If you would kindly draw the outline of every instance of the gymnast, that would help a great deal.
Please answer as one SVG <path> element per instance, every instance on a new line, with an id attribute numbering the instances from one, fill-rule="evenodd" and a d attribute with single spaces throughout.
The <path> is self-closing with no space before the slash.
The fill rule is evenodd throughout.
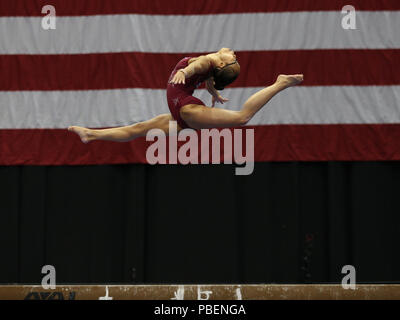
<path id="1" fill-rule="evenodd" d="M 92 129 L 76 126 L 71 126 L 67 129 L 79 135 L 82 142 L 87 143 L 94 140 L 104 140 L 120 142 L 126 142 L 139 137 L 145 136 L 149 130 L 157 128 L 168 134 L 170 121 L 176 121 L 178 132 L 184 128 L 203 129 L 236 127 L 246 125 L 259 110 L 273 97 L 281 91 L 289 87 L 294 86 L 303 81 L 303 74 L 289 75 L 279 75 L 275 83 L 257 92 L 248 98 L 240 110 L 236 111 L 214 108 L 215 102 L 223 104 L 228 101 L 219 94 L 218 90 L 222 90 L 236 79 L 240 72 L 240 66 L 233 51 L 228 48 L 223 48 L 216 52 L 196 57 L 186 57 L 179 61 L 170 76 L 167 87 L 167 98 L 170 114 L 161 114 L 149 120 L 122 127 L 103 129 Z M 206 88 L 212 97 L 212 106 L 208 107 L 199 99 L 193 96 L 193 91 L 204 81 Z"/>

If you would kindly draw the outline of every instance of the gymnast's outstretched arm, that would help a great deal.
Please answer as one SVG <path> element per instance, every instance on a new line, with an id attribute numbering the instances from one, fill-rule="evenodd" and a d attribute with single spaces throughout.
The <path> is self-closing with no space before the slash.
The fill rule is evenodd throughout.
<path id="1" fill-rule="evenodd" d="M 195 74 L 202 74 L 206 73 L 210 66 L 212 62 L 210 58 L 206 56 L 200 56 L 199 58 L 191 63 L 186 67 L 177 71 L 170 82 L 174 84 L 185 84 L 185 78 L 189 78 Z"/>

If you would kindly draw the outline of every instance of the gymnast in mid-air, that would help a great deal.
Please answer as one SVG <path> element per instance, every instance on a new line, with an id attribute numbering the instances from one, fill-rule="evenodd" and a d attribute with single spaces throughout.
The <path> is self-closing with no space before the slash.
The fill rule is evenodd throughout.
<path id="1" fill-rule="evenodd" d="M 275 83 L 257 92 L 248 98 L 239 111 L 226 110 L 214 107 L 215 102 L 223 104 L 229 100 L 220 95 L 218 91 L 235 81 L 240 72 L 240 66 L 233 51 L 228 48 L 223 48 L 216 52 L 196 57 L 186 57 L 179 61 L 170 76 L 167 87 L 167 98 L 170 114 L 162 114 L 146 121 L 135 123 L 131 125 L 106 129 L 92 129 L 76 126 L 70 126 L 68 130 L 77 133 L 84 144 L 96 140 L 104 140 L 120 142 L 125 142 L 146 135 L 149 130 L 158 128 L 169 134 L 169 121 L 177 121 L 177 131 L 187 128 L 200 129 L 236 127 L 246 125 L 259 110 L 273 97 L 281 91 L 289 87 L 294 86 L 303 81 L 303 74 L 289 75 L 279 75 Z M 193 96 L 194 90 L 204 81 L 205 86 L 212 97 L 212 106 L 208 107 L 199 99 Z"/>

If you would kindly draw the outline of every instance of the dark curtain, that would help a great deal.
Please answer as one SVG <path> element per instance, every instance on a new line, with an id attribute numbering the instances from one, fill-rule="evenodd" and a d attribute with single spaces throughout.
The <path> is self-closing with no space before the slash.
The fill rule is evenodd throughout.
<path id="1" fill-rule="evenodd" d="M 28 166 L 0 167 L 0 283 L 41 283 L 43 265 L 55 265 L 58 283 L 316 283 L 341 282 L 343 265 L 353 265 L 357 272 L 357 283 L 396 282 L 400 280 L 400 162 L 299 162 L 273 163 L 256 163 L 253 175 L 236 177 L 232 165 L 195 165 L 189 166 L 169 165 L 55 166 Z"/>

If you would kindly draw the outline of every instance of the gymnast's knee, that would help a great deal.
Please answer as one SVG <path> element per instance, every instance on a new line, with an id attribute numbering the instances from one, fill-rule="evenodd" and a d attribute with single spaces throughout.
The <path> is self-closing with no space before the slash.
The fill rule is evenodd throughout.
<path id="1" fill-rule="evenodd" d="M 252 118 L 248 115 L 240 111 L 239 110 L 237 118 L 237 122 L 239 126 L 243 126 L 247 124 L 251 119 Z"/>

